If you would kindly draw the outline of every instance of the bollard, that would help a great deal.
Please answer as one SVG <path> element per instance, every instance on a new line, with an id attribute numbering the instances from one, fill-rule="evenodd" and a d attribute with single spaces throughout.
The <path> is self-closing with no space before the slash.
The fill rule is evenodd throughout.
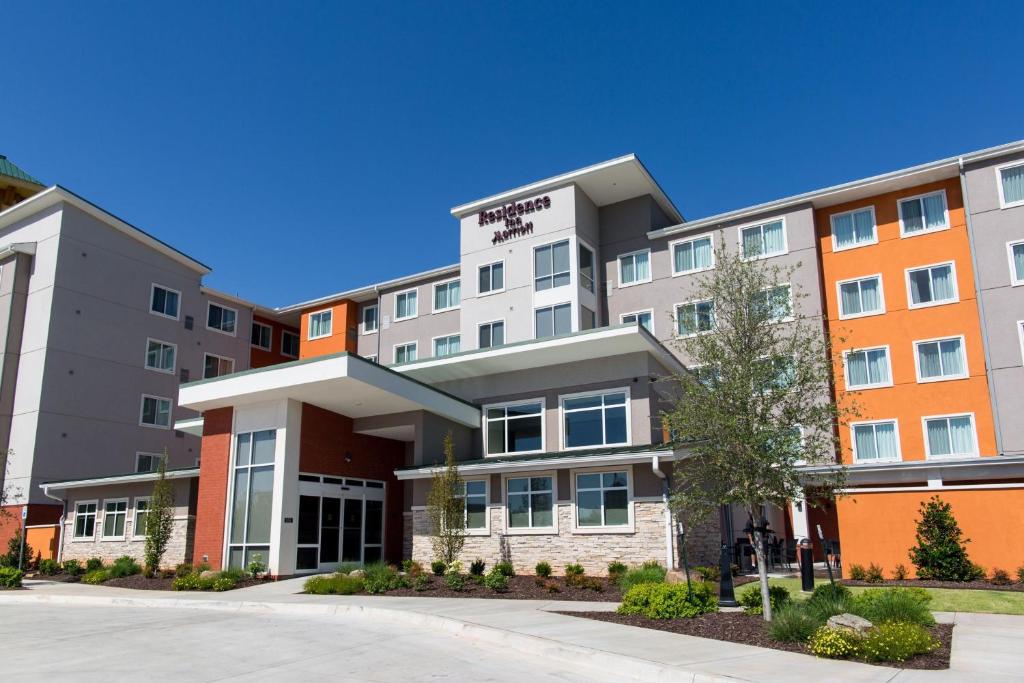
<path id="1" fill-rule="evenodd" d="M 813 591 L 814 587 L 813 551 L 811 541 L 805 537 L 799 543 L 799 562 L 801 573 L 802 591 L 807 592 Z"/>

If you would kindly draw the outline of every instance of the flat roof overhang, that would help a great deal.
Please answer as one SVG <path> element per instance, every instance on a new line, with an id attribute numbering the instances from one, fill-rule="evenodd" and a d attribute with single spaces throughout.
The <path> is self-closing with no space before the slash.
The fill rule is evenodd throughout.
<path id="1" fill-rule="evenodd" d="M 578 332 L 544 339 L 513 343 L 497 347 L 463 352 L 439 358 L 433 358 L 392 366 L 395 371 L 424 382 L 431 383 L 473 378 L 507 372 L 512 372 L 646 351 L 657 358 L 671 372 L 682 373 L 686 369 L 657 339 L 638 323 L 627 323 L 620 325 Z"/>
<path id="2" fill-rule="evenodd" d="M 45 482 L 38 485 L 45 491 L 56 490 L 134 483 L 156 481 L 159 477 L 159 472 L 145 472 L 101 477 L 95 477 L 82 479 Z M 195 478 L 200 475 L 199 467 L 189 467 L 191 468 L 169 469 L 164 473 L 168 480 Z"/>
<path id="3" fill-rule="evenodd" d="M 332 355 L 296 361 L 232 374 L 182 385 L 179 392 L 179 406 L 197 411 L 240 406 L 277 400 L 290 399 L 311 404 L 352 418 L 356 418 L 424 410 L 468 427 L 480 427 L 481 414 L 479 408 L 454 396 L 432 388 L 414 379 L 346 352 Z"/>
<path id="4" fill-rule="evenodd" d="M 879 463 L 866 463 L 846 466 L 846 493 L 856 493 L 858 486 L 914 484 L 923 484 L 931 480 L 954 481 L 982 481 L 1024 477 L 1024 456 L 998 456 L 993 456 Z M 827 464 L 802 468 L 802 473 L 808 485 L 812 485 L 816 476 L 826 475 L 839 467 Z"/>

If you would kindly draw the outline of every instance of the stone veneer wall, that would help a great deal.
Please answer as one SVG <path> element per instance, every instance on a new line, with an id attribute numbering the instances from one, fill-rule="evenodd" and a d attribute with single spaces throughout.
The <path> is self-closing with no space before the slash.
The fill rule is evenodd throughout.
<path id="1" fill-rule="evenodd" d="M 95 537 L 89 540 L 73 539 L 73 514 L 65 524 L 62 559 L 77 559 L 83 562 L 89 558 L 98 557 L 108 563 L 127 554 L 142 564 L 144 556 L 145 539 L 132 539 L 134 521 L 130 509 L 125 524 L 125 538 L 121 540 L 102 540 L 100 536 L 102 515 L 98 516 Z M 191 560 L 193 549 L 195 529 L 195 517 L 190 515 L 186 517 L 175 517 L 171 538 L 162 561 L 163 568 L 172 568 L 181 563 Z"/>

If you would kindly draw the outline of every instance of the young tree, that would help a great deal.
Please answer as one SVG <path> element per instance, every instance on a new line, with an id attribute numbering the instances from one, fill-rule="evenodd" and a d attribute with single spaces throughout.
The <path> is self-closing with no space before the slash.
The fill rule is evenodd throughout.
<path id="1" fill-rule="evenodd" d="M 679 475 L 674 477 L 672 503 L 680 514 L 701 519 L 726 504 L 742 506 L 754 523 L 753 543 L 759 572 L 764 620 L 772 620 L 766 569 L 764 504 L 785 505 L 794 498 L 804 498 L 805 477 L 801 474 L 801 465 L 835 464 L 838 450 L 837 427 L 852 408 L 839 408 L 831 399 L 834 361 L 822 322 L 802 315 L 798 304 L 804 296 L 793 284 L 790 291 L 778 284 L 791 282 L 792 272 L 726 250 L 723 243 L 715 252 L 715 267 L 699 280 L 697 294 L 687 297 L 712 303 L 680 308 L 677 323 L 681 338 L 678 342 L 691 370 L 673 378 L 672 407 L 660 416 L 676 447 L 687 448 L 692 455 L 679 466 Z M 818 494 L 831 495 L 843 480 L 844 469 L 837 466 L 813 481 Z"/>
<path id="2" fill-rule="evenodd" d="M 431 488 L 428 493 L 426 509 L 431 528 L 433 550 L 436 559 L 444 562 L 447 567 L 457 560 L 464 546 L 466 533 L 465 514 L 464 482 L 459 475 L 455 460 L 452 432 L 448 432 L 444 439 L 443 446 L 445 457 L 445 467 L 433 475 Z"/>
<path id="3" fill-rule="evenodd" d="M 928 501 L 922 503 L 919 510 L 920 518 L 917 522 L 916 545 L 909 550 L 910 560 L 915 565 L 918 578 L 953 581 L 969 581 L 980 577 L 981 572 L 969 559 L 965 545 L 970 539 L 963 538 L 963 534 L 953 514 L 951 505 L 941 500 L 940 496 L 934 496 Z"/>
<path id="4" fill-rule="evenodd" d="M 174 497 L 172 484 L 166 477 L 167 452 L 165 450 L 158 469 L 158 475 L 148 507 L 145 520 L 146 534 L 144 553 L 145 572 L 147 576 L 152 576 L 159 568 L 173 531 Z"/>

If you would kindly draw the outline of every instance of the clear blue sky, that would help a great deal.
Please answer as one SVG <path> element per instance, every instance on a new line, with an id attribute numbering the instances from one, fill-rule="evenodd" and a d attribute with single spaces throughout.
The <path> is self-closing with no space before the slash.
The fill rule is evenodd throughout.
<path id="1" fill-rule="evenodd" d="M 242 3 L 8 2 L 3 11 L 4 74 L 0 77 L 0 151 L 48 184 L 60 183 L 215 268 L 207 284 L 270 305 L 282 305 L 458 261 L 457 225 L 448 210 L 456 204 L 625 153 L 636 152 L 689 219 L 1024 137 L 1023 3 L 888 3 L 827 9 L 824 3 L 757 3 L 716 10 L 713 3 L 596 2 L 297 3 L 247 1 Z"/>

